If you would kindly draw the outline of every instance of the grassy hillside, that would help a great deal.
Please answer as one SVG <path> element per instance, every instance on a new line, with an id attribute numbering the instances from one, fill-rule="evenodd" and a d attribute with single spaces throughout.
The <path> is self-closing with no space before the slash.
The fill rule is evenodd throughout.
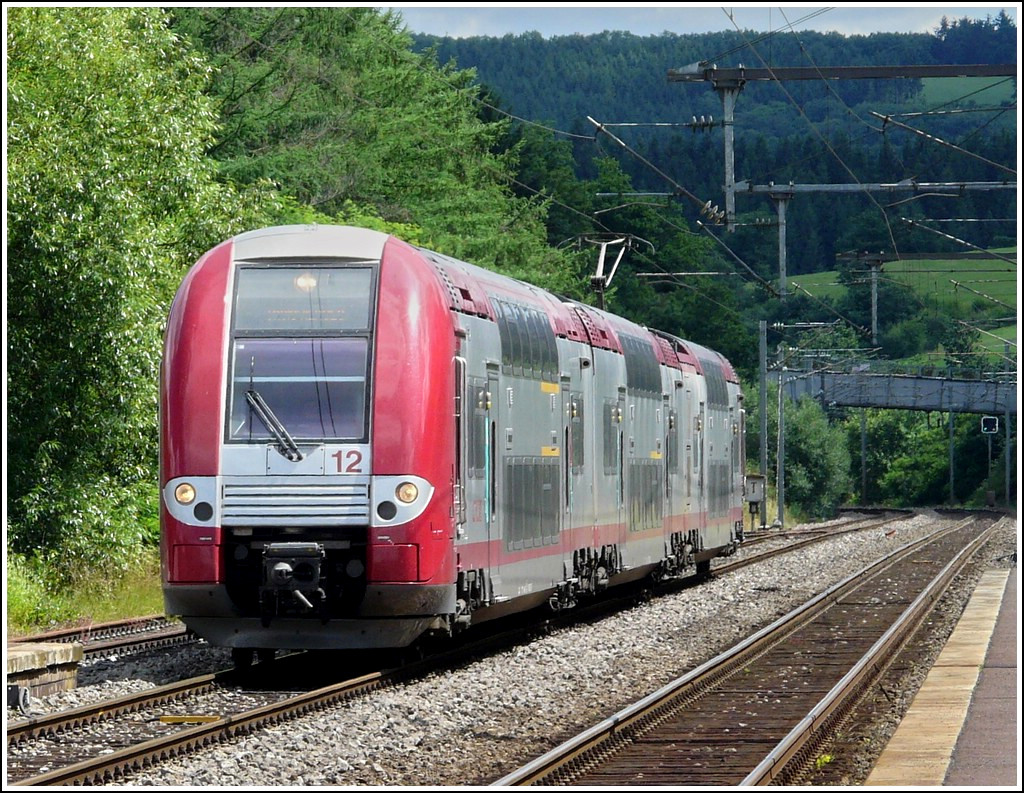
<path id="1" fill-rule="evenodd" d="M 928 107 L 938 107 L 953 102 L 963 105 L 971 102 L 978 106 L 995 106 L 1004 102 L 1012 104 L 1015 91 L 1015 81 L 1011 78 L 989 78 L 962 77 L 958 78 L 926 78 L 922 80 L 922 92 L 923 104 Z M 969 96 L 971 97 L 970 102 L 957 101 Z"/>
<path id="2" fill-rule="evenodd" d="M 949 309 L 954 316 L 964 318 L 974 313 L 996 307 L 1006 308 L 1007 315 L 1016 313 L 1018 282 L 1015 265 L 999 259 L 984 260 L 928 260 L 891 262 L 884 266 L 886 276 L 910 285 L 924 300 L 934 299 Z"/>
<path id="3" fill-rule="evenodd" d="M 834 270 L 825 271 L 802 275 L 789 279 L 790 285 L 796 285 L 805 289 L 815 297 L 820 298 L 826 298 L 836 301 L 844 294 L 846 287 L 838 282 L 838 271 Z"/>
<path id="4" fill-rule="evenodd" d="M 1006 341 L 1011 342 L 1011 356 L 1016 357 L 1019 280 L 1016 265 L 997 259 L 983 260 L 926 260 L 889 262 L 884 265 L 882 277 L 906 285 L 933 311 L 971 323 L 977 322 L 986 332 L 981 334 L 978 343 L 983 350 L 1002 355 Z M 843 297 L 846 287 L 839 283 L 838 271 L 833 270 L 795 277 L 790 280 L 815 296 L 835 301 Z M 1015 259 L 1016 249 L 1010 248 L 996 251 Z M 993 319 L 1007 320 L 993 327 Z"/>

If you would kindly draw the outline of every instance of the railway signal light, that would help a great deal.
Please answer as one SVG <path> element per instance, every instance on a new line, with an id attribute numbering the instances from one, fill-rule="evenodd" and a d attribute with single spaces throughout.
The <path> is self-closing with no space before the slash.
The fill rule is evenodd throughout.
<path id="1" fill-rule="evenodd" d="M 984 434 L 994 434 L 998 432 L 999 427 L 998 416 L 983 416 L 981 419 L 981 432 Z"/>

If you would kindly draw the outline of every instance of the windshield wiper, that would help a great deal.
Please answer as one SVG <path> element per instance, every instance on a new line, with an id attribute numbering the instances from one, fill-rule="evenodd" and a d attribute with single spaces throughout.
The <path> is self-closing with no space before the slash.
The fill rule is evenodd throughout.
<path id="1" fill-rule="evenodd" d="M 278 451 L 289 460 L 293 462 L 301 461 L 304 456 L 285 427 L 259 393 L 254 390 L 248 390 L 245 398 L 252 409 L 276 439 Z"/>

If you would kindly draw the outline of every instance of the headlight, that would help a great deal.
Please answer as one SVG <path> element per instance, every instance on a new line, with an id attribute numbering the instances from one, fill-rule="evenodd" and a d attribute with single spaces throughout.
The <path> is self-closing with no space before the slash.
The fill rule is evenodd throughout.
<path id="1" fill-rule="evenodd" d="M 181 483 L 174 489 L 174 496 L 178 503 L 185 505 L 192 503 L 196 497 L 196 490 L 191 484 L 185 483 Z"/>
<path id="2" fill-rule="evenodd" d="M 404 482 L 397 487 L 395 493 L 398 500 L 405 504 L 409 504 L 416 500 L 418 496 L 418 488 L 414 483 L 408 482 Z"/>

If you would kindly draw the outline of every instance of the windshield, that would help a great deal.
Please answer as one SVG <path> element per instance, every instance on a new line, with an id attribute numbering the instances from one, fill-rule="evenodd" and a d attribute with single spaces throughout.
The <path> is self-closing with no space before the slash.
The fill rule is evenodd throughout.
<path id="1" fill-rule="evenodd" d="M 365 435 L 365 400 L 368 339 L 351 337 L 347 338 L 285 339 L 235 339 L 228 440 L 261 441 L 274 439 L 272 432 L 253 410 L 246 396 L 248 391 L 257 391 L 290 435 L 296 439 L 362 439 Z"/>
<path id="2" fill-rule="evenodd" d="M 232 321 L 231 380 L 229 384 L 227 440 L 241 442 L 279 442 L 288 435 L 298 441 L 365 440 L 367 435 L 366 402 L 374 271 L 372 267 L 297 260 L 285 263 L 251 264 L 238 266 Z"/>

